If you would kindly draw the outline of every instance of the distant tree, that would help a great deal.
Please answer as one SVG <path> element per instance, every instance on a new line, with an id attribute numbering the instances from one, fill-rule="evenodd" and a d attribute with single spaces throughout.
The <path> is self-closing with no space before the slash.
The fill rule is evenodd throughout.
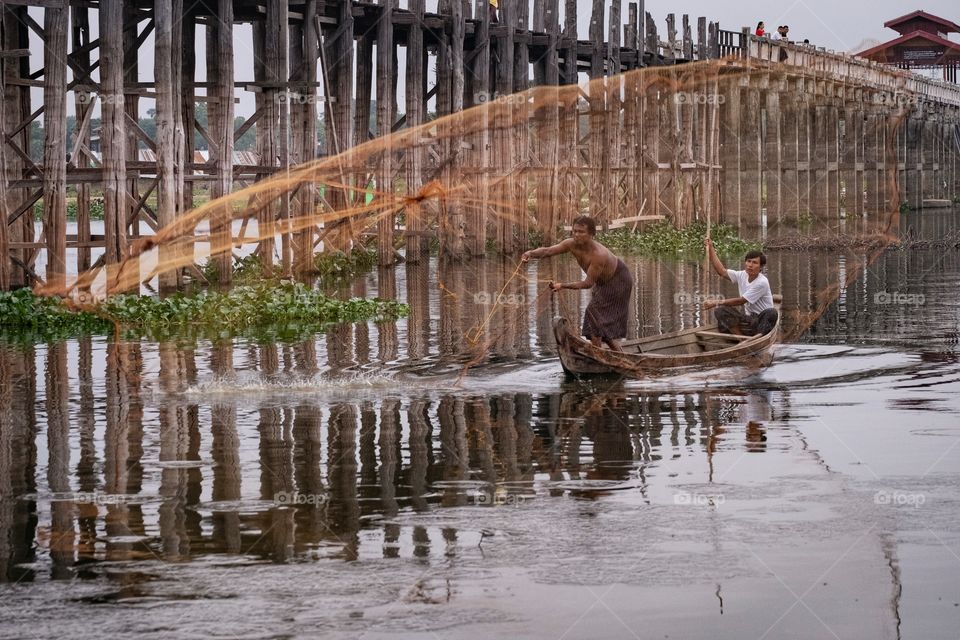
<path id="1" fill-rule="evenodd" d="M 255 150 L 256 140 L 256 133 L 257 125 L 253 124 L 240 138 L 235 141 L 235 150 L 242 151 L 246 151 Z M 244 116 L 237 116 L 234 120 L 234 131 L 238 130 L 247 120 Z"/>
<path id="2" fill-rule="evenodd" d="M 39 163 L 43 161 L 44 130 L 42 124 L 38 122 L 34 122 L 28 125 L 30 133 L 30 147 L 28 151 L 31 158 L 34 162 Z"/>

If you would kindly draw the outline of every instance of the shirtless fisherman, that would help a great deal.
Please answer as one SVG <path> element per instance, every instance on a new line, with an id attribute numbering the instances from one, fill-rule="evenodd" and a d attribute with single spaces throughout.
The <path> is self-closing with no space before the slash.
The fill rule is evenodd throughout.
<path id="1" fill-rule="evenodd" d="M 599 348 L 604 342 L 614 350 L 621 351 L 618 341 L 626 337 L 629 302 L 633 286 L 633 277 L 623 261 L 594 239 L 597 224 L 591 217 L 583 215 L 573 221 L 571 238 L 566 239 L 555 245 L 527 251 L 522 256 L 522 261 L 526 262 L 531 258 L 543 258 L 569 252 L 573 254 L 586 276 L 582 281 L 567 283 L 550 282 L 551 290 L 593 288 L 591 301 L 586 310 L 581 334 Z"/>

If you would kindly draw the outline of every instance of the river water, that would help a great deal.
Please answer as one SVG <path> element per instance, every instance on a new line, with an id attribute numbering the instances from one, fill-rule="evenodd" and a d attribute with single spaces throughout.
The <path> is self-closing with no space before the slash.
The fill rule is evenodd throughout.
<path id="1" fill-rule="evenodd" d="M 556 258 L 525 269 L 495 259 L 457 266 L 427 262 L 371 274 L 344 287 L 352 295 L 395 295 L 412 306 L 409 319 L 341 326 L 302 344 L 262 344 L 241 340 L 119 343 L 99 337 L 46 345 L 0 346 L 0 637 L 463 638 L 492 636 L 547 638 L 955 638 L 960 624 L 960 369 L 958 362 L 960 254 L 954 249 L 889 250 L 877 258 L 835 251 L 770 253 L 767 275 L 783 297 L 788 341 L 768 369 L 723 368 L 642 380 L 569 381 L 561 372 L 548 324 L 553 313 L 580 314 L 587 298 L 566 290 L 553 306 L 542 281 L 579 277 L 571 258 Z M 630 258 L 638 286 L 632 301 L 631 333 L 643 336 L 701 323 L 698 300 L 733 290 L 716 278 L 707 282 L 697 263 Z M 907 222 L 922 237 L 939 238 L 956 225 L 956 213 L 926 213 Z"/>

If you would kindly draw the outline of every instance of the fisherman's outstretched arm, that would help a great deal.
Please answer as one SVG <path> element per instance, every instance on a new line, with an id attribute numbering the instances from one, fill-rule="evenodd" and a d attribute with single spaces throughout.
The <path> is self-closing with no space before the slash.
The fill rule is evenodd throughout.
<path id="1" fill-rule="evenodd" d="M 521 260 L 526 263 L 530 258 L 538 259 L 560 254 L 569 251 L 573 241 L 569 238 L 549 247 L 542 247 L 527 251 L 521 256 Z"/>

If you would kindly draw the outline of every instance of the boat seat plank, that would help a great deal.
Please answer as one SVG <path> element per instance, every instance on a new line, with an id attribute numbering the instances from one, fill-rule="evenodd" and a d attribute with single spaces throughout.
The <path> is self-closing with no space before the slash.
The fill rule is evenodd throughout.
<path id="1" fill-rule="evenodd" d="M 696 333 L 697 336 L 703 338 L 719 338 L 729 340 L 742 341 L 751 339 L 756 336 L 743 336 L 732 334 L 710 331 L 701 331 Z"/>

